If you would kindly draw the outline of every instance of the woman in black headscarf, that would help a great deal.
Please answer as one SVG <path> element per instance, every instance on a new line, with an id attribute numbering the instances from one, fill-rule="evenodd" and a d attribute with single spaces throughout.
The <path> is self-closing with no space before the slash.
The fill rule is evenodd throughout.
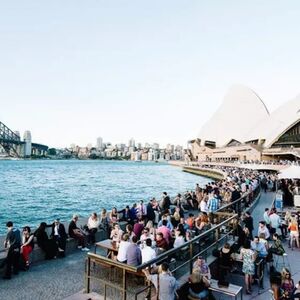
<path id="1" fill-rule="evenodd" d="M 36 237 L 38 246 L 45 252 L 45 259 L 52 259 L 57 256 L 58 247 L 54 239 L 49 239 L 48 235 L 46 232 L 46 228 L 51 226 L 50 224 L 49 226 L 44 222 L 42 222 L 37 230 L 35 231 L 34 236 Z"/>

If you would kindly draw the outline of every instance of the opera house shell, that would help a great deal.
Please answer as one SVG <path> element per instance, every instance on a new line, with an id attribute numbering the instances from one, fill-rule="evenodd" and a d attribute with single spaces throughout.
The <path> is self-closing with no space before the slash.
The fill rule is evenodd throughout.
<path id="1" fill-rule="evenodd" d="M 275 159 L 288 158 L 290 155 L 294 159 L 300 158 L 300 96 L 289 101 L 270 114 L 262 99 L 251 89 L 240 85 L 232 86 L 226 95 L 223 102 L 219 108 L 208 122 L 204 124 L 199 133 L 197 139 L 189 142 L 192 144 L 192 155 L 199 160 L 222 160 L 235 159 L 244 160 L 253 159 L 257 160 L 266 159 Z"/>

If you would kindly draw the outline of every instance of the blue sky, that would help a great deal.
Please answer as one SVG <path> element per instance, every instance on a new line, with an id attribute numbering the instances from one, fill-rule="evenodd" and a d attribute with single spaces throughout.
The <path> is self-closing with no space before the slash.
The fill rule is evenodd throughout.
<path id="1" fill-rule="evenodd" d="M 102 136 L 106 142 L 127 142 L 133 136 L 137 141 L 182 144 L 196 136 L 202 125 L 218 107 L 230 86 L 237 83 L 251 87 L 264 100 L 270 111 L 300 93 L 300 18 L 300 1 L 244 1 L 175 1 L 98 1 L 4 1 L 0 0 L 0 120 L 16 131 L 31 130 L 34 141 L 44 143 L 50 146 L 67 146 L 74 143 L 84 146 L 88 143 L 95 143 L 97 137 Z"/>

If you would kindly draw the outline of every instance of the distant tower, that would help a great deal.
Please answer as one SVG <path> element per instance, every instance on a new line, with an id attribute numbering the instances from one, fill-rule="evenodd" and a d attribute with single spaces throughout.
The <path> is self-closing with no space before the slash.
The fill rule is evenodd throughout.
<path id="1" fill-rule="evenodd" d="M 24 138 L 25 145 L 24 146 L 24 156 L 31 156 L 32 151 L 32 147 L 31 132 L 29 131 L 25 131 L 24 134 L 23 138 Z"/>
<path id="2" fill-rule="evenodd" d="M 129 141 L 129 145 L 127 146 L 132 147 L 134 148 L 135 146 L 135 141 L 132 137 Z"/>
<path id="3" fill-rule="evenodd" d="M 97 140 L 97 148 L 98 150 L 102 150 L 103 148 L 103 141 L 102 137 L 98 137 Z"/>

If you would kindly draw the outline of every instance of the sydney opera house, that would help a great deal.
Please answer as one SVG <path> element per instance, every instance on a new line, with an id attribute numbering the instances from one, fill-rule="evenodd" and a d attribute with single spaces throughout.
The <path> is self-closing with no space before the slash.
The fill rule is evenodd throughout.
<path id="1" fill-rule="evenodd" d="M 193 140 L 189 141 L 190 157 L 196 161 L 237 161 L 285 160 L 283 159 L 296 160 L 300 159 L 300 95 L 287 102 L 272 113 L 271 114 L 263 101 L 255 92 L 248 88 L 243 86 L 233 86 L 226 95 L 222 104 L 212 117 L 202 128 L 197 138 Z"/>

